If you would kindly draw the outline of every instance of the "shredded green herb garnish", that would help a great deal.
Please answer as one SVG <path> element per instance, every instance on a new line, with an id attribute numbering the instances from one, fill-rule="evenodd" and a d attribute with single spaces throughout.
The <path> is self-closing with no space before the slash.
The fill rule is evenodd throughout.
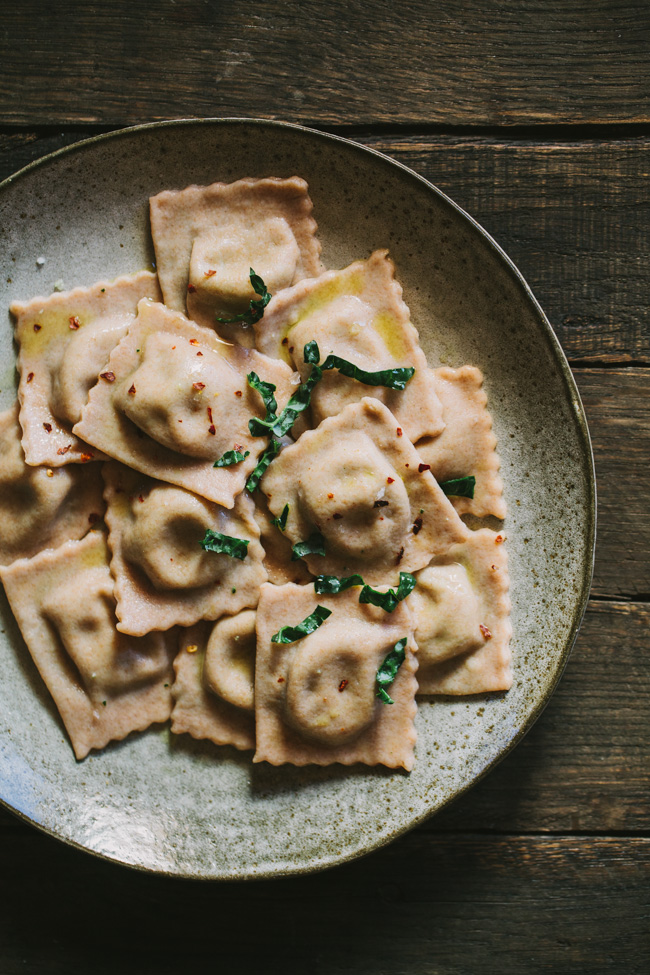
<path id="1" fill-rule="evenodd" d="M 249 540 L 225 535 L 208 528 L 203 539 L 200 544 L 205 551 L 226 554 L 232 557 L 243 561 L 246 557 Z"/>
<path id="2" fill-rule="evenodd" d="M 337 594 L 355 586 L 364 586 L 363 578 L 359 574 L 354 574 L 348 577 L 338 577 L 331 575 L 321 575 L 316 578 L 314 582 L 314 589 L 317 594 Z"/>
<path id="3" fill-rule="evenodd" d="M 216 468 L 221 468 L 231 466 L 242 461 L 249 456 L 250 452 L 246 451 L 243 453 L 238 450 L 232 450 L 224 453 L 212 466 Z"/>
<path id="4" fill-rule="evenodd" d="M 474 498 L 474 493 L 476 480 L 475 476 L 467 476 L 438 483 L 446 496 Z"/>
<path id="5" fill-rule="evenodd" d="M 216 321 L 225 324 L 235 324 L 240 322 L 250 325 L 254 325 L 263 318 L 264 311 L 272 296 L 268 291 L 264 282 L 260 276 L 256 274 L 252 266 L 249 270 L 249 277 L 252 288 L 259 298 L 251 300 L 247 311 L 237 315 L 231 319 L 221 318 L 217 317 Z"/>
<path id="6" fill-rule="evenodd" d="M 303 353 L 304 361 L 313 363 L 315 367 L 312 374 L 318 369 L 324 372 L 335 368 L 343 375 L 370 386 L 383 386 L 397 390 L 404 390 L 415 371 L 414 367 L 401 367 L 371 372 L 364 370 L 352 363 L 332 353 L 328 355 L 322 365 L 318 366 L 320 355 L 316 341 L 312 341 L 305 346 Z"/>
<path id="7" fill-rule="evenodd" d="M 289 510 L 289 504 L 287 503 L 284 508 L 279 517 L 271 519 L 273 525 L 277 527 L 279 530 L 284 531 L 286 527 Z"/>
<path id="8" fill-rule="evenodd" d="M 254 371 L 247 375 L 247 383 L 260 394 L 266 410 L 266 416 L 264 420 L 254 417 L 249 420 L 249 430 L 253 436 L 263 436 L 268 435 L 277 418 L 276 414 L 277 410 L 277 402 L 274 395 L 276 388 L 274 384 L 263 381 Z"/>
<path id="9" fill-rule="evenodd" d="M 260 456 L 256 466 L 250 475 L 246 483 L 246 487 L 251 494 L 256 490 L 263 475 L 274 458 L 278 455 L 282 448 L 282 444 L 275 439 L 271 439 L 270 443 Z"/>
<path id="10" fill-rule="evenodd" d="M 291 561 L 295 561 L 307 555 L 325 555 L 325 541 L 322 535 L 316 531 L 311 534 L 307 540 L 297 543 L 292 546 L 292 552 Z"/>
<path id="11" fill-rule="evenodd" d="M 284 626 L 275 634 L 271 637 L 271 642 L 275 643 L 286 644 L 292 643 L 313 632 L 320 627 L 325 620 L 331 615 L 332 611 L 322 606 L 318 605 L 312 614 L 307 617 L 300 623 L 296 626 Z"/>
<path id="12" fill-rule="evenodd" d="M 370 604 L 383 608 L 387 612 L 393 612 L 399 602 L 406 598 L 412 591 L 416 584 L 416 579 L 414 575 L 406 572 L 400 572 L 400 581 L 397 590 L 390 588 L 385 592 L 380 592 L 365 584 L 360 594 L 359 603 Z"/>
<path id="13" fill-rule="evenodd" d="M 396 677 L 398 671 L 405 658 L 405 650 L 407 643 L 407 636 L 397 642 L 384 660 L 377 672 L 376 677 L 376 681 L 378 688 L 376 696 L 380 698 L 385 704 L 394 704 L 394 702 L 385 689 L 392 684 Z"/>

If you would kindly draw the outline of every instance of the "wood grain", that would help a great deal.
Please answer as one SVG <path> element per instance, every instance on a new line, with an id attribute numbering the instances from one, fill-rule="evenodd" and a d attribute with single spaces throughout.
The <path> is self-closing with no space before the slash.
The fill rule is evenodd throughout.
<path id="1" fill-rule="evenodd" d="M 650 196 L 646 191 L 650 162 L 650 139 L 550 144 L 506 142 L 486 138 L 430 137 L 391 138 L 359 134 L 358 139 L 400 160 L 439 186 L 484 225 L 520 268 L 546 312 L 572 365 L 650 363 L 650 317 L 647 299 L 649 279 L 646 254 L 650 253 Z M 0 134 L 0 179 L 45 154 L 92 133 L 79 128 L 73 130 Z"/>
<path id="2" fill-rule="evenodd" d="M 350 972 L 360 975 L 461 975 L 483 971 L 513 975 L 601 973 L 645 975 L 649 949 L 647 915 L 650 904 L 650 840 L 620 838 L 441 836 L 414 833 L 361 861 L 311 877 L 232 885 L 174 881 L 132 873 L 35 836 L 2 845 L 0 863 L 5 889 L 11 891 L 1 914 L 2 975 L 64 975 L 91 971 L 96 975 L 113 975 L 117 971 L 150 975 L 172 975 L 207 965 L 237 972 L 298 973 L 308 968 L 317 975 Z"/>
<path id="3" fill-rule="evenodd" d="M 362 3 L 256 0 L 256 4 L 209 0 L 117 0 L 101 5 L 79 0 L 25 0 L 20 4 L 5 5 L 0 43 L 1 122 L 24 125 L 96 122 L 118 125 L 170 117 L 205 116 L 258 116 L 325 124 L 493 124 L 647 122 L 650 118 L 650 63 L 647 58 L 650 10 L 645 0 L 526 0 L 434 0 L 366 0 Z"/>

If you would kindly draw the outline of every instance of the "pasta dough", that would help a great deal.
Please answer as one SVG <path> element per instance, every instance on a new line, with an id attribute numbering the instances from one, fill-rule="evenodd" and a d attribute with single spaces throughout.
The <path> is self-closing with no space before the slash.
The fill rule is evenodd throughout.
<path id="1" fill-rule="evenodd" d="M 35 555 L 44 548 L 55 547 L 69 539 L 78 539 L 87 533 L 91 526 L 101 519 L 104 509 L 101 476 L 96 465 L 90 468 L 71 465 L 57 468 L 31 467 L 25 464 L 18 420 L 18 403 L 0 415 L 0 453 L 2 460 L 0 467 L 0 565 Z"/>
<path id="2" fill-rule="evenodd" d="M 160 294 L 156 276 L 147 270 L 121 277 L 112 282 L 101 281 L 90 287 L 33 299 L 26 303 L 14 302 L 10 309 L 15 318 L 15 337 L 19 346 L 18 367 L 20 372 L 19 399 L 21 404 L 20 417 L 26 461 L 29 465 L 47 464 L 52 467 L 98 459 L 99 454 L 72 433 L 72 427 L 79 419 L 90 390 L 107 361 L 112 350 L 124 335 L 135 318 L 137 304 L 143 298 L 159 299 Z"/>
<path id="3" fill-rule="evenodd" d="M 253 761 L 274 764 L 381 764 L 391 767 L 413 768 L 416 733 L 414 728 L 417 661 L 414 654 L 413 624 L 410 612 L 402 602 L 391 615 L 376 607 L 359 603 L 358 588 L 335 596 L 316 596 L 312 587 L 289 584 L 278 588 L 266 583 L 262 588 L 257 613 L 257 649 L 255 696 L 257 749 Z M 313 612 L 318 604 L 333 612 L 318 630 L 292 644 L 273 643 L 271 638 L 288 621 L 297 623 Z M 376 673 L 395 644 L 407 637 L 406 656 L 390 688 L 391 706 L 377 698 Z"/>
<path id="4" fill-rule="evenodd" d="M 386 250 L 377 250 L 365 261 L 358 261 L 342 271 L 327 271 L 318 278 L 304 281 L 273 299 L 260 322 L 255 325 L 257 348 L 269 355 L 284 359 L 301 372 L 303 380 L 307 378 L 311 367 L 304 363 L 303 348 L 311 341 L 316 340 L 323 360 L 330 351 L 369 372 L 404 366 L 416 369 L 404 392 L 381 387 L 369 387 L 334 370 L 325 373 L 312 394 L 311 407 L 314 427 L 325 417 L 338 415 L 345 406 L 370 394 L 392 410 L 410 440 L 439 434 L 444 427 L 442 411 L 416 330 L 410 322 L 408 308 L 402 299 L 402 290 L 394 276 L 394 266 Z"/>
<path id="5" fill-rule="evenodd" d="M 503 519 L 506 515 L 506 506 L 503 497 L 503 486 L 499 473 L 500 462 L 496 449 L 497 440 L 492 429 L 492 420 L 487 408 L 487 397 L 482 387 L 483 377 L 480 370 L 472 366 L 464 366 L 458 369 L 443 367 L 435 371 L 434 386 L 443 406 L 443 416 L 446 427 L 436 439 L 417 442 L 416 447 L 423 461 L 431 466 L 432 473 L 440 483 L 469 475 L 476 476 L 474 498 L 452 497 L 451 501 L 459 514 L 468 513 L 480 517 L 491 515 Z"/>
<path id="6" fill-rule="evenodd" d="M 324 538 L 325 555 L 305 555 L 310 572 L 342 576 L 360 572 L 368 583 L 392 582 L 399 569 L 409 572 L 426 566 L 433 553 L 444 552 L 449 545 L 466 537 L 467 530 L 428 470 L 420 470 L 420 458 L 388 409 L 375 399 L 367 398 L 346 407 L 337 417 L 328 418 L 314 431 L 305 432 L 294 446 L 286 447 L 262 479 L 262 489 L 276 518 L 289 505 L 286 534 L 294 544 L 309 538 L 316 531 Z"/>
<path id="7" fill-rule="evenodd" d="M 10 605 L 32 656 L 58 708 L 78 759 L 85 757 L 92 748 L 101 749 L 110 741 L 124 738 L 128 734 L 169 718 L 171 711 L 172 654 L 166 634 L 153 634 L 139 639 L 118 634 L 115 625 L 113 587 L 108 565 L 108 552 L 103 534 L 94 530 L 80 541 L 68 541 L 55 550 L 46 551 L 29 560 L 23 559 L 0 571 Z"/>
<path id="8" fill-rule="evenodd" d="M 253 516 L 254 504 L 244 493 L 236 499 L 233 508 L 229 510 L 185 490 L 151 479 L 113 462 L 105 467 L 107 512 L 106 521 L 110 531 L 111 569 L 114 580 L 119 631 L 140 636 L 152 630 L 165 630 L 177 624 L 187 626 L 203 619 L 214 619 L 256 605 L 260 585 L 268 578 L 262 563 L 264 553 L 259 541 L 259 529 Z M 241 561 L 227 554 L 204 551 L 200 543 L 208 530 L 248 541 L 246 557 Z"/>
<path id="9" fill-rule="evenodd" d="M 247 385 L 246 374 L 253 371 L 277 387 L 277 401 L 283 405 L 292 391 L 290 369 L 283 363 L 271 360 L 253 350 L 228 345 L 210 331 L 159 304 L 144 300 L 138 307 L 138 319 L 111 355 L 107 368 L 92 391 L 75 432 L 112 457 L 141 472 L 179 486 L 231 509 L 266 442 L 264 438 L 250 436 L 248 418 L 264 414 L 259 394 Z M 214 469 L 213 464 L 221 455 L 237 447 L 250 456 L 234 466 Z"/>

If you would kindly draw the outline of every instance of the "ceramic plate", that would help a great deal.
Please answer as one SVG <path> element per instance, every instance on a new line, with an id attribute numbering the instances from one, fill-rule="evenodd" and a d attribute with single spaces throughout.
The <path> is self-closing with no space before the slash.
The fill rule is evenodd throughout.
<path id="1" fill-rule="evenodd" d="M 478 365 L 483 371 L 498 440 L 509 515 L 505 524 L 510 561 L 515 682 L 510 693 L 420 703 L 417 719 L 416 769 L 411 774 L 363 767 L 300 768 L 253 765 L 249 756 L 157 730 L 135 735 L 77 763 L 55 708 L 25 648 L 3 596 L 0 651 L 0 795 L 7 807 L 56 837 L 110 859 L 150 871 L 199 878 L 248 878 L 313 871 L 367 853 L 415 825 L 472 785 L 517 742 L 539 714 L 559 679 L 584 612 L 591 578 L 595 517 L 592 457 L 584 415 L 573 379 L 549 324 L 522 277 L 500 248 L 476 223 L 431 184 L 389 158 L 342 139 L 288 124 L 246 120 L 205 120 L 149 125 L 94 138 L 33 164 L 0 186 L 0 236 L 2 305 L 50 292 L 58 280 L 68 288 L 150 266 L 153 254 L 148 227 L 148 197 L 164 189 L 251 176 L 303 176 L 309 181 L 326 267 L 342 267 L 380 247 L 388 247 L 430 363 Z M 11 321 L 4 311 L 1 336 L 0 408 L 7 408 L 16 396 Z"/>

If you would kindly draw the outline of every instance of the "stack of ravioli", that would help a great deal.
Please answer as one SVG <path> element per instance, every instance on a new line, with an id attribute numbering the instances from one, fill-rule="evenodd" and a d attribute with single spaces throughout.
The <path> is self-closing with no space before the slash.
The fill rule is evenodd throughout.
<path id="1" fill-rule="evenodd" d="M 253 751 L 256 762 L 328 765 L 334 763 L 414 767 L 417 697 L 507 690 L 511 683 L 508 577 L 503 533 L 469 528 L 460 515 L 505 518 L 496 442 L 478 368 L 429 368 L 386 250 L 341 270 L 324 269 L 306 182 L 295 177 L 254 179 L 161 193 L 150 201 L 157 274 L 148 271 L 13 305 L 20 377 L 17 405 L 0 416 L 0 576 L 27 646 L 60 712 L 77 758 L 170 717 L 172 732 Z M 297 396 L 302 405 L 279 439 L 273 439 L 273 422 Z M 454 497 L 448 482 L 474 477 L 474 496 Z M 409 376 L 401 387 L 367 379 L 393 370 Z M 350 367 L 313 372 L 329 355 Z"/>

